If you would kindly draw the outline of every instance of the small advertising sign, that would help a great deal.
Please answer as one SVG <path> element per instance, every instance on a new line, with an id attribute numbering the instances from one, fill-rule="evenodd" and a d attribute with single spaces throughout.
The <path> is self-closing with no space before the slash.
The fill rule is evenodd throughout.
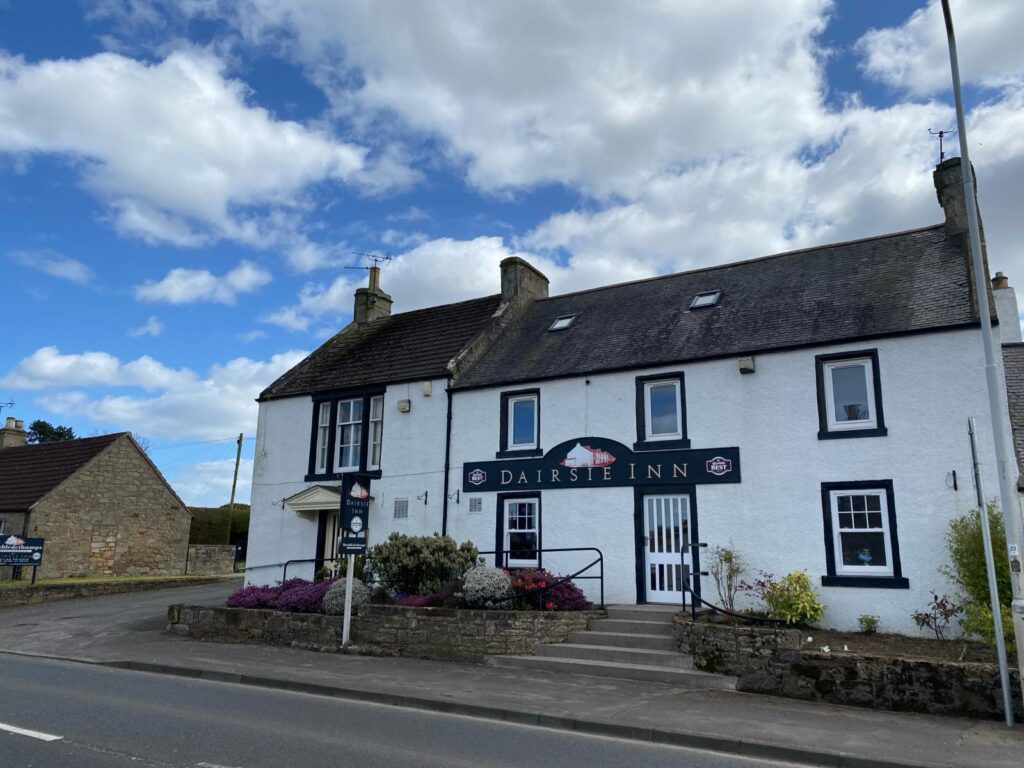
<path id="1" fill-rule="evenodd" d="M 341 520 L 342 534 L 340 538 L 339 553 L 345 555 L 365 553 L 367 546 L 367 534 L 370 500 L 370 489 L 371 477 L 359 474 L 349 474 L 344 476 L 341 489 Z"/>
<path id="2" fill-rule="evenodd" d="M 28 566 L 37 567 L 41 565 L 44 545 L 44 538 L 27 538 L 16 535 L 0 536 L 0 566 Z"/>

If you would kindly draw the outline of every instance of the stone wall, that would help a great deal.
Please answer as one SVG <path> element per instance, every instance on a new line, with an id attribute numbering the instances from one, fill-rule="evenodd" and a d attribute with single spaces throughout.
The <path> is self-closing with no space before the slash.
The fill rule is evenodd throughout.
<path id="1" fill-rule="evenodd" d="M 588 619 L 604 615 L 597 612 L 535 612 L 458 610 L 454 609 L 363 605 L 352 619 L 352 642 L 359 646 L 420 658 L 480 662 L 489 654 L 531 654 L 539 643 L 564 642 L 571 631 L 585 629 Z M 261 610 L 182 605 L 173 605 L 169 608 L 167 630 L 191 638 L 226 642 L 286 645 L 334 652 L 341 645 L 342 617 Z"/>
<path id="2" fill-rule="evenodd" d="M 236 550 L 234 545 L 188 545 L 188 552 L 186 573 L 192 575 L 220 575 L 232 573 L 234 569 L 235 555 Z"/>
<path id="3" fill-rule="evenodd" d="M 132 440 L 126 436 L 112 444 L 74 475 L 39 502 L 30 515 L 28 536 L 46 538 L 43 561 L 36 578 L 76 576 L 178 575 L 184 573 L 191 517 L 187 510 L 164 482 L 158 472 Z"/>
<path id="4" fill-rule="evenodd" d="M 365 604 L 359 607 L 358 620 L 353 629 L 353 639 L 356 643 L 386 647 L 407 655 L 430 659 L 482 661 L 486 655 L 504 654 L 532 654 L 538 644 L 564 642 L 572 631 L 585 630 L 589 619 L 604 616 L 601 612 L 510 611 L 419 608 Z"/>
<path id="5" fill-rule="evenodd" d="M 178 576 L 174 577 L 139 580 L 125 579 L 97 582 L 88 581 L 52 584 L 38 584 L 33 586 L 18 584 L 0 588 L 0 608 L 28 605 L 85 597 L 92 597 L 133 592 L 191 586 L 228 581 L 222 577 L 188 577 Z"/>
<path id="6" fill-rule="evenodd" d="M 998 718 L 1003 716 L 998 666 L 991 664 L 893 658 L 836 652 L 830 653 L 801 649 L 800 631 L 765 627 L 710 624 L 677 617 L 675 624 L 676 638 L 681 651 L 691 653 L 696 669 L 737 676 L 737 690 L 807 700 L 816 700 L 885 710 Z M 1017 717 L 1024 717 L 1018 674 L 1012 669 L 1010 676 Z"/>

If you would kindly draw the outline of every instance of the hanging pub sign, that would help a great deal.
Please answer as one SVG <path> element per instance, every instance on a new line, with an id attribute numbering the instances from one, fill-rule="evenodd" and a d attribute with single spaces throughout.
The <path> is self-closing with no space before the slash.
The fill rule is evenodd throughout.
<path id="1" fill-rule="evenodd" d="M 42 564 L 42 557 L 45 539 L 41 538 L 27 538 L 15 535 L 0 536 L 0 566 L 28 566 L 37 567 Z"/>
<path id="2" fill-rule="evenodd" d="M 341 489 L 341 520 L 342 534 L 340 538 L 339 554 L 364 554 L 367 547 L 367 534 L 370 500 L 370 477 L 362 474 L 346 474 L 343 479 Z"/>
<path id="3" fill-rule="evenodd" d="M 531 459 L 468 462 L 464 464 L 463 492 L 482 491 L 529 490 L 657 485 L 719 484 L 740 482 L 740 460 L 738 447 L 634 452 L 623 444 L 601 437 L 582 437 L 559 444 L 541 458 Z"/>

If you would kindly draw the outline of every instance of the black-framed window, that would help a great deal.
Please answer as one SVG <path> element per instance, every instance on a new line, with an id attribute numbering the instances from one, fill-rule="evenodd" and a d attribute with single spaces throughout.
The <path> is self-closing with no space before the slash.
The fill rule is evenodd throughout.
<path id="1" fill-rule="evenodd" d="M 888 433 L 885 427 L 877 348 L 861 351 L 830 354 L 816 356 L 816 381 L 819 423 L 818 439 L 833 439 L 884 436 Z"/>
<path id="2" fill-rule="evenodd" d="M 540 389 L 528 389 L 500 393 L 500 446 L 495 458 L 535 457 L 543 455 L 540 440 L 541 412 Z"/>
<path id="3" fill-rule="evenodd" d="M 497 567 L 518 568 L 541 568 L 542 527 L 541 493 L 519 492 L 497 494 L 495 563 Z"/>
<path id="4" fill-rule="evenodd" d="M 685 385 L 684 372 L 675 372 L 635 377 L 637 440 L 633 447 L 635 451 L 673 449 L 685 449 L 690 447 L 687 431 Z"/>
<path id="5" fill-rule="evenodd" d="M 892 479 L 864 481 L 830 482 L 821 484 L 821 493 L 827 574 L 822 577 L 822 586 L 909 589 L 909 580 L 903 577 Z"/>
<path id="6" fill-rule="evenodd" d="M 321 479 L 339 479 L 344 473 L 360 471 L 379 477 L 383 437 L 384 392 L 380 390 L 341 393 L 314 398 L 309 464 L 306 480 Z"/>

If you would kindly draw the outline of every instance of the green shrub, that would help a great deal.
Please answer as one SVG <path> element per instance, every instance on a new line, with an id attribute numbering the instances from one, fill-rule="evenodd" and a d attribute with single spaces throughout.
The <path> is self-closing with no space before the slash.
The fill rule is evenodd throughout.
<path id="1" fill-rule="evenodd" d="M 198 507 L 189 507 L 192 517 L 189 536 L 189 544 L 204 545 L 225 545 L 230 544 L 231 517 L 228 511 L 222 508 Z"/>
<path id="2" fill-rule="evenodd" d="M 818 595 L 806 571 L 795 571 L 767 585 L 763 598 L 769 614 L 774 618 L 783 620 L 788 624 L 814 624 L 821 620 L 825 607 L 818 599 Z"/>
<path id="3" fill-rule="evenodd" d="M 865 614 L 858 617 L 858 624 L 861 631 L 865 634 L 874 634 L 876 633 L 880 623 L 880 619 L 878 616 Z"/>
<path id="4" fill-rule="evenodd" d="M 979 603 L 971 601 L 964 606 L 960 624 L 965 633 L 976 636 L 990 645 L 995 645 L 995 631 L 991 607 L 989 602 Z M 1015 635 L 1010 607 L 1006 605 L 1001 605 L 1002 627 L 1005 640 L 1012 645 L 1015 641 Z"/>
<path id="5" fill-rule="evenodd" d="M 741 577 L 745 570 L 745 560 L 731 543 L 729 547 L 716 546 L 711 552 L 711 560 L 709 571 L 715 582 L 718 594 L 722 602 L 722 607 L 729 611 L 735 611 L 735 598 L 741 583 Z"/>
<path id="6" fill-rule="evenodd" d="M 381 585 L 390 590 L 407 595 L 422 595 L 437 593 L 459 578 L 475 564 L 479 550 L 469 541 L 457 546 L 452 538 L 445 536 L 407 536 L 393 531 L 386 541 L 370 548 L 366 556 L 367 568 Z"/>
<path id="7" fill-rule="evenodd" d="M 994 643 L 994 633 L 979 509 L 973 509 L 950 521 L 946 539 L 951 563 L 939 570 L 958 586 L 961 592 L 963 612 L 960 622 L 962 629 L 969 634 L 977 635 L 988 642 Z M 1005 532 L 1002 518 L 995 504 L 990 502 L 986 507 L 991 534 L 998 597 L 1004 617 L 1009 615 L 1012 596 Z M 1009 644 L 1015 642 L 1012 621 L 1004 620 L 1004 633 Z"/>

